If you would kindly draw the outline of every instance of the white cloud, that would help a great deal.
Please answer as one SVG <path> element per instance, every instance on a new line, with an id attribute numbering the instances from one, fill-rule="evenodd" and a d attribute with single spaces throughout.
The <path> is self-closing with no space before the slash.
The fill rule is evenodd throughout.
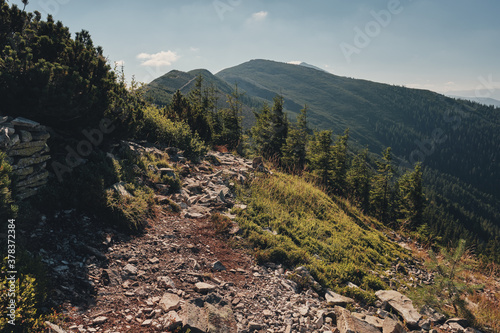
<path id="1" fill-rule="evenodd" d="M 173 62 L 177 61 L 180 57 L 176 52 L 170 51 L 162 51 L 158 53 L 154 54 L 140 53 L 136 58 L 142 60 L 141 66 L 154 66 L 158 67 L 163 66 L 170 66 Z"/>
<path id="2" fill-rule="evenodd" d="M 195 52 L 199 52 L 200 50 L 200 48 L 194 47 L 190 47 L 190 51 Z"/>
<path id="3" fill-rule="evenodd" d="M 262 21 L 267 17 L 268 13 L 269 12 L 263 11 L 259 11 L 261 12 L 257 12 L 253 14 L 252 13 L 251 20 L 254 21 Z"/>

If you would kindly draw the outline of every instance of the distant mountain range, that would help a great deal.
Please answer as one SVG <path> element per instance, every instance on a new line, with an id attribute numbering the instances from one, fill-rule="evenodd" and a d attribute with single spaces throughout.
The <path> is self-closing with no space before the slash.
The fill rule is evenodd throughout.
<path id="1" fill-rule="evenodd" d="M 162 105 L 167 104 L 171 95 L 178 89 L 184 94 L 190 90 L 197 75 L 203 75 L 205 84 L 212 84 L 219 90 L 221 95 L 229 93 L 237 83 L 238 90 L 246 92 L 243 101 L 245 105 L 244 114 L 247 128 L 253 124 L 254 117 L 251 111 L 259 108 L 264 102 L 271 103 L 274 96 L 280 94 L 284 97 L 286 110 L 292 122 L 304 104 L 308 106 L 310 127 L 314 129 L 332 129 L 335 134 L 341 134 L 346 128 L 350 128 L 351 142 L 355 147 L 367 147 L 372 154 L 379 154 L 385 147 L 392 146 L 396 165 L 409 166 L 421 160 L 426 168 L 426 181 L 431 198 L 439 206 L 446 207 L 447 219 L 456 225 L 446 232 L 460 234 L 469 233 L 480 240 L 496 235 L 500 238 L 500 152 L 498 148 L 500 140 L 500 112 L 496 108 L 461 99 L 457 100 L 431 91 L 415 89 L 338 76 L 306 63 L 290 64 L 266 60 L 253 60 L 222 70 L 214 75 L 206 70 L 196 70 L 188 72 L 171 71 L 149 84 L 152 102 Z"/>
<path id="2" fill-rule="evenodd" d="M 451 98 L 466 100 L 476 102 L 484 105 L 493 106 L 500 108 L 500 100 L 495 99 L 491 98 L 481 97 L 467 97 L 452 95 L 446 95 L 449 97 L 453 97 Z"/>

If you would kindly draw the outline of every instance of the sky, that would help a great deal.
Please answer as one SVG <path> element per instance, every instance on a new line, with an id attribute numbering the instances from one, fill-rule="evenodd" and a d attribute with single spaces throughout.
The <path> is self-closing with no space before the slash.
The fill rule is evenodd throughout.
<path id="1" fill-rule="evenodd" d="M 338 75 L 415 88 L 425 89 L 456 96 L 500 98 L 500 0 L 308 0 L 134 0 L 30 0 L 26 11 L 41 11 L 43 18 L 49 13 L 75 33 L 84 29 L 90 32 L 95 45 L 101 45 L 110 63 L 123 65 L 126 76 L 147 83 L 173 69 L 184 71 L 203 68 L 215 73 L 225 68 L 232 67 L 252 59 L 266 59 L 284 62 L 303 61 Z M 10 0 L 8 3 L 22 5 L 21 0 Z"/>

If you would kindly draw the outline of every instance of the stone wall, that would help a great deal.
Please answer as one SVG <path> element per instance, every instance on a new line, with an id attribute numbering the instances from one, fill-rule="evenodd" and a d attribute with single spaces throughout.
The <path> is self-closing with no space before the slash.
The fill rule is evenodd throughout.
<path id="1" fill-rule="evenodd" d="M 49 148 L 46 142 L 50 136 L 45 127 L 36 122 L 20 117 L 14 119 L 7 116 L 0 116 L 0 150 L 6 153 L 8 157 L 8 161 L 12 166 L 13 170 L 16 198 L 22 200 L 34 195 L 38 189 L 47 183 L 49 173 L 46 169 L 47 160 L 50 160 Z"/>

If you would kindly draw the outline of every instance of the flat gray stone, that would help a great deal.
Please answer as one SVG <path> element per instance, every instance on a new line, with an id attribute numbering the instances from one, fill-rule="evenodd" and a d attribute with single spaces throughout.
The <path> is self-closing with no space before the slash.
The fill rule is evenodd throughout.
<path id="1" fill-rule="evenodd" d="M 421 319 L 421 315 L 415 309 L 411 300 L 407 297 L 396 291 L 390 290 L 378 290 L 375 294 L 381 302 L 386 302 L 401 315 L 409 327 L 417 328 L 419 320 Z"/>
<path id="2" fill-rule="evenodd" d="M 355 303 L 353 299 L 336 293 L 328 289 L 326 293 L 325 292 L 325 297 L 326 301 L 329 306 L 345 306 L 346 304 L 350 304 Z"/>
<path id="3" fill-rule="evenodd" d="M 337 327 L 340 333 L 380 333 L 380 330 L 376 327 L 362 320 L 351 315 L 350 311 L 347 310 L 339 306 L 335 306 L 335 310 L 337 322 Z"/>
<path id="4" fill-rule="evenodd" d="M 159 302 L 159 306 L 166 312 L 168 312 L 179 309 L 181 299 L 176 294 L 166 293 L 165 293 L 162 298 Z"/>
<path id="5" fill-rule="evenodd" d="M 215 290 L 216 287 L 213 285 L 207 283 L 201 282 L 199 282 L 195 284 L 195 288 L 198 292 L 203 293 L 207 293 Z"/>

